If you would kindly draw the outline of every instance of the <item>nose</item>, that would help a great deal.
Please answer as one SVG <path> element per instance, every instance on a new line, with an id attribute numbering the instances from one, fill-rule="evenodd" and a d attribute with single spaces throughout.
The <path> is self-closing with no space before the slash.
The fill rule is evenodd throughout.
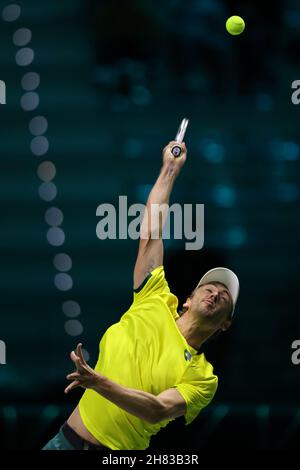
<path id="1" fill-rule="evenodd" d="M 215 301 L 216 301 L 218 297 L 218 293 L 219 292 L 215 291 L 210 294 L 210 298 L 211 298 Z"/>

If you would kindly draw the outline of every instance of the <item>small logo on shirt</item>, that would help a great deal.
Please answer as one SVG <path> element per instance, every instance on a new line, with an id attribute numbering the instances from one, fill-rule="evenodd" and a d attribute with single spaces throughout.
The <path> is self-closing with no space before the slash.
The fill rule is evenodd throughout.
<path id="1" fill-rule="evenodd" d="M 190 361 L 192 356 L 190 352 L 186 349 L 184 350 L 184 354 L 185 360 L 186 360 Z"/>

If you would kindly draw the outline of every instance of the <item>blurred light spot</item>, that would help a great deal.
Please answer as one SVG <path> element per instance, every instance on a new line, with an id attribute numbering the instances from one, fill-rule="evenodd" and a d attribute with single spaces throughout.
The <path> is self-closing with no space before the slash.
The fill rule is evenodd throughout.
<path id="1" fill-rule="evenodd" d="M 213 163 L 219 163 L 224 160 L 224 155 L 225 151 L 223 146 L 217 143 L 210 139 L 205 139 L 200 145 L 200 150 L 204 157 L 205 158 L 209 161 Z"/>
<path id="2" fill-rule="evenodd" d="M 282 142 L 277 139 L 270 141 L 268 146 L 271 156 L 275 159 L 281 159 L 281 154 Z"/>
<path id="3" fill-rule="evenodd" d="M 213 413 L 212 420 L 217 421 L 219 422 L 225 418 L 225 417 L 229 412 L 229 407 L 226 405 L 218 405 L 215 409 Z"/>
<path id="4" fill-rule="evenodd" d="M 83 327 L 80 321 L 76 320 L 67 320 L 65 323 L 65 329 L 66 333 L 72 336 L 79 336 L 83 331 Z"/>
<path id="5" fill-rule="evenodd" d="M 290 161 L 296 161 L 299 157 L 299 145 L 294 142 L 284 142 L 282 145 L 282 154 L 285 160 Z"/>
<path id="6" fill-rule="evenodd" d="M 60 274 L 56 274 L 54 279 L 54 283 L 57 289 L 64 291 L 66 291 L 72 289 L 73 285 L 73 281 L 71 276 L 68 274 L 62 273 L 58 273 Z"/>
<path id="7" fill-rule="evenodd" d="M 240 226 L 236 226 L 231 229 L 227 232 L 227 242 L 229 246 L 234 247 L 239 247 L 246 244 L 247 240 L 247 234 L 244 228 Z"/>
<path id="8" fill-rule="evenodd" d="M 2 412 L 4 417 L 7 422 L 11 423 L 16 421 L 17 417 L 17 412 L 16 407 L 9 405 L 5 405 L 7 406 L 3 406 Z"/>
<path id="9" fill-rule="evenodd" d="M 294 8 L 291 8 L 285 11 L 285 15 L 284 16 L 286 25 L 290 28 L 299 28 L 300 26 L 300 12 L 296 7 L 296 2 L 294 6 Z"/>
<path id="10" fill-rule="evenodd" d="M 72 259 L 67 254 L 61 253 L 59 254 L 57 254 L 54 258 L 54 265 L 57 270 L 63 272 L 69 271 L 72 267 Z"/>
<path id="11" fill-rule="evenodd" d="M 63 221 L 63 214 L 61 210 L 55 207 L 52 207 L 48 209 L 45 214 L 45 220 L 47 224 L 51 226 L 56 226 L 54 227 L 61 225 Z"/>
<path id="12" fill-rule="evenodd" d="M 269 410 L 270 412 L 269 406 L 265 405 L 261 405 L 256 408 L 256 413 L 258 417 L 264 419 L 262 418 L 267 418 L 269 415 Z"/>
<path id="13" fill-rule="evenodd" d="M 65 235 L 64 232 L 61 228 L 55 227 L 51 227 L 47 232 L 47 239 L 50 245 L 51 244 L 53 246 L 60 246 L 64 243 L 65 239 Z"/>
<path id="14" fill-rule="evenodd" d="M 46 405 L 42 412 L 43 416 L 43 417 L 49 420 L 53 419 L 59 415 L 60 411 L 59 407 L 54 405 Z"/>
<path id="15" fill-rule="evenodd" d="M 23 48 L 16 52 L 16 61 L 17 65 L 22 66 L 27 66 L 31 64 L 34 58 L 34 51 L 30 48 Z"/>
<path id="16" fill-rule="evenodd" d="M 35 89 L 39 86 L 40 82 L 40 75 L 34 72 L 28 72 L 22 77 L 21 84 L 24 90 L 29 91 L 31 91 Z"/>
<path id="17" fill-rule="evenodd" d="M 34 155 L 39 156 L 43 155 L 47 152 L 49 148 L 49 144 L 48 139 L 44 136 L 37 136 L 32 139 L 30 146 L 31 150 Z"/>
<path id="18" fill-rule="evenodd" d="M 21 13 L 21 9 L 19 5 L 15 4 L 12 4 L 5 7 L 2 12 L 2 16 L 3 20 L 8 21 L 14 21 L 18 19 Z"/>
<path id="19" fill-rule="evenodd" d="M 256 95 L 255 99 L 255 103 L 258 110 L 258 111 L 263 112 L 268 112 L 272 110 L 273 104 L 271 96 L 268 95 L 264 93 L 260 93 Z"/>
<path id="20" fill-rule="evenodd" d="M 62 308 L 65 315 L 69 317 L 76 317 L 80 315 L 81 311 L 80 305 L 76 302 L 72 300 L 70 300 L 64 302 Z"/>
<path id="21" fill-rule="evenodd" d="M 136 158 L 142 155 L 142 145 L 140 141 L 136 139 L 132 138 L 129 139 L 127 139 L 124 144 L 124 153 L 126 157 L 131 158 Z"/>
<path id="22" fill-rule="evenodd" d="M 109 85 L 116 85 L 117 83 L 117 75 L 114 67 L 106 66 L 96 66 L 98 67 L 94 67 L 94 73 L 95 79 L 97 82 L 101 82 L 106 84 Z"/>
<path id="23" fill-rule="evenodd" d="M 300 193 L 299 188 L 296 184 L 286 183 L 285 184 L 281 184 L 278 189 L 278 199 L 284 202 L 294 202 L 298 200 L 299 198 Z"/>
<path id="24" fill-rule="evenodd" d="M 21 107 L 26 111 L 31 111 L 35 109 L 39 104 L 39 96 L 37 93 L 33 92 L 28 92 L 23 95 L 21 99 Z"/>
<path id="25" fill-rule="evenodd" d="M 119 60 L 118 65 L 119 72 L 120 72 L 127 75 L 128 76 L 132 79 L 138 80 L 142 80 L 145 76 L 145 67 L 143 63 L 132 60 L 127 58 L 123 58 Z"/>
<path id="26" fill-rule="evenodd" d="M 47 202 L 51 201 L 56 197 L 57 193 L 57 189 L 54 183 L 50 182 L 45 182 L 41 184 L 38 191 L 39 193 L 40 198 Z"/>
<path id="27" fill-rule="evenodd" d="M 32 118 L 29 124 L 29 129 L 32 135 L 38 136 L 44 134 L 46 131 L 48 127 L 48 123 L 46 118 L 43 116 L 37 116 L 33 118 Z"/>
<path id="28" fill-rule="evenodd" d="M 111 101 L 111 107 L 113 111 L 118 112 L 123 112 L 127 110 L 129 105 L 129 102 L 127 98 L 121 95 L 114 95 Z"/>
<path id="29" fill-rule="evenodd" d="M 27 28 L 20 28 L 14 33 L 13 37 L 13 41 L 16 46 L 24 46 L 30 42 L 31 40 L 32 35 L 31 31 Z"/>
<path id="30" fill-rule="evenodd" d="M 295 161 L 299 159 L 299 153 L 300 155 L 299 146 L 297 143 L 290 141 L 283 142 L 278 140 L 274 140 L 270 142 L 269 147 L 271 155 L 276 159 L 279 160 Z"/>
<path id="31" fill-rule="evenodd" d="M 234 189 L 230 187 L 222 185 L 218 185 L 213 187 L 212 192 L 212 198 L 216 204 L 217 204 L 224 207 L 230 207 L 234 205 L 236 201 L 236 193 Z"/>
<path id="32" fill-rule="evenodd" d="M 46 182 L 48 182 L 52 180 L 55 177 L 56 171 L 55 165 L 50 161 L 44 161 L 38 166 L 37 173 L 40 179 Z"/>
<path id="33" fill-rule="evenodd" d="M 137 105 L 144 106 L 149 104 L 151 100 L 151 95 L 149 91 L 146 87 L 140 85 L 138 86 L 133 87 L 132 94 L 132 98 L 133 102 Z"/>

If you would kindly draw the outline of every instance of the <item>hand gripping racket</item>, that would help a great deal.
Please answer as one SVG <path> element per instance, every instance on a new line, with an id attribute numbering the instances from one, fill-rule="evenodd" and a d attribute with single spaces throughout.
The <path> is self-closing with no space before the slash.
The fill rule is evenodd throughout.
<path id="1" fill-rule="evenodd" d="M 175 139 L 176 142 L 181 143 L 183 142 L 184 137 L 188 124 L 189 120 L 185 118 L 184 118 L 181 123 L 176 136 Z M 174 157 L 178 157 L 181 155 L 182 149 L 178 146 L 175 145 L 171 150 L 171 151 L 174 156 Z"/>

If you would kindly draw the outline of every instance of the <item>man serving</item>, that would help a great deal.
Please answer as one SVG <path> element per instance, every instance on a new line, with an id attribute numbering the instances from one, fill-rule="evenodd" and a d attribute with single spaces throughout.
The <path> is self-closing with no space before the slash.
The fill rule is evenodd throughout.
<path id="1" fill-rule="evenodd" d="M 77 370 L 66 377 L 71 382 L 65 390 L 66 394 L 78 386 L 86 389 L 78 405 L 58 433 L 43 449 L 48 450 L 86 449 L 141 450 L 149 447 L 151 437 L 177 417 L 184 416 L 186 425 L 190 424 L 204 407 L 210 403 L 216 391 L 218 380 L 211 365 L 200 350 L 205 341 L 218 332 L 227 330 L 231 324 L 239 289 L 238 277 L 228 268 L 214 268 L 204 275 L 183 305 L 184 314 L 177 313 L 178 299 L 170 290 L 164 273 L 162 231 L 167 214 L 166 210 L 174 182 L 186 160 L 187 152 L 185 144 L 172 141 L 163 149 L 163 161 L 160 173 L 149 195 L 140 231 L 139 249 L 134 270 L 134 287 L 132 304 L 119 321 L 108 328 L 100 341 L 98 362 L 93 370 L 85 361 L 80 344 L 70 353 Z M 175 157 L 172 152 L 174 145 L 181 148 L 180 157 Z"/>

